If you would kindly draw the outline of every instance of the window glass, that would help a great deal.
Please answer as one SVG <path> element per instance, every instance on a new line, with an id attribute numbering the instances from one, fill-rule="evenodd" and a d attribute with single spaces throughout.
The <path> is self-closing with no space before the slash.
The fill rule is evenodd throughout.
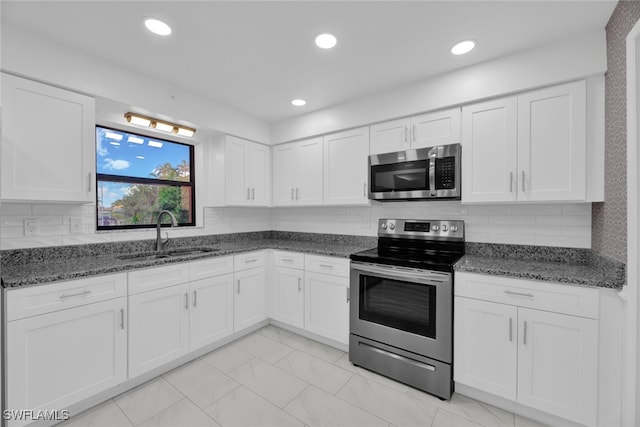
<path id="1" fill-rule="evenodd" d="M 195 197 L 193 178 L 193 146 L 104 127 L 96 126 L 97 210 L 97 219 L 98 229 L 142 228 L 155 226 L 159 212 L 166 209 L 174 214 L 180 225 L 195 225 L 194 211 Z M 170 223 L 170 219 L 166 215 L 162 222 Z"/>

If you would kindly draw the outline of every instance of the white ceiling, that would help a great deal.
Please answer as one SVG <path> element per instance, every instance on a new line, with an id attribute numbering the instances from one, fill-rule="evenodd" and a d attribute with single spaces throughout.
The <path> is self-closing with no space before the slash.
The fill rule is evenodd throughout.
<path id="1" fill-rule="evenodd" d="M 2 23 L 9 23 L 170 84 L 174 87 L 197 93 L 271 123 L 375 93 L 426 79 L 432 76 L 605 27 L 617 1 L 513 1 L 260 1 L 24 1 L 3 0 L 1 4 Z M 164 38 L 149 33 L 142 24 L 147 16 L 162 19 L 173 27 L 173 35 Z M 454 43 L 465 38 L 477 39 L 477 48 L 466 56 L 455 57 L 448 52 Z M 319 50 L 312 41 L 320 32 L 333 32 L 338 38 L 338 47 L 328 51 Z M 308 99 L 307 107 L 291 107 L 290 100 L 297 97 Z"/>

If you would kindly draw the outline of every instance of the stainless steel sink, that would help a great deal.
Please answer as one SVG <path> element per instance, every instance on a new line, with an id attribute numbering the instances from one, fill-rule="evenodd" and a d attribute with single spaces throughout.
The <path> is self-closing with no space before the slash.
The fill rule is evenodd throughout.
<path id="1" fill-rule="evenodd" d="M 121 260 L 128 260 L 143 261 L 161 259 L 202 254 L 218 251 L 220 249 L 210 248 L 183 248 L 160 252 L 145 252 L 126 254 L 116 257 Z"/>

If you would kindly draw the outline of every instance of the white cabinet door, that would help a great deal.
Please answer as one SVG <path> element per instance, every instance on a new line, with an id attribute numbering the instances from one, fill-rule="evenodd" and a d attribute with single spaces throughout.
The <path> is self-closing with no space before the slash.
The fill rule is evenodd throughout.
<path id="1" fill-rule="evenodd" d="M 459 108 L 452 109 L 423 114 L 418 116 L 411 117 L 411 148 L 414 149 L 461 142 L 460 141 L 460 131 L 461 121 Z"/>
<path id="2" fill-rule="evenodd" d="M 273 204 L 276 206 L 288 206 L 295 204 L 295 193 L 297 169 L 297 143 L 289 143 L 273 147 Z"/>
<path id="3" fill-rule="evenodd" d="M 537 201 L 583 201 L 586 197 L 586 85 L 585 80 L 526 93 L 518 97 L 518 178 L 520 183 L 518 187 L 518 200 Z"/>
<path id="4" fill-rule="evenodd" d="M 300 328 L 304 328 L 304 295 L 303 286 L 304 274 L 302 270 L 282 267 L 276 267 L 273 291 L 276 294 L 272 297 L 274 308 L 273 318 L 277 320 Z"/>
<path id="5" fill-rule="evenodd" d="M 249 151 L 248 142 L 238 138 L 227 136 L 226 141 L 225 163 L 226 167 L 226 205 L 245 205 L 249 204 L 250 198 L 249 171 L 248 172 L 249 160 Z"/>
<path id="6" fill-rule="evenodd" d="M 302 141 L 298 143 L 298 154 L 296 164 L 297 171 L 296 176 L 296 182 L 295 201 L 296 205 L 322 205 L 323 201 L 323 141 L 322 137 L 318 137 Z"/>
<path id="7" fill-rule="evenodd" d="M 455 297 L 454 346 L 454 381 L 512 400 L 516 400 L 517 356 L 517 307 L 462 297 Z"/>
<path id="8" fill-rule="evenodd" d="M 72 92 L 2 73 L 2 107 L 3 113 L 1 167 L 2 171 L 1 198 L 7 200 L 61 201 L 68 202 L 95 202 L 95 104 L 92 98 Z"/>
<path id="9" fill-rule="evenodd" d="M 258 323 L 266 318 L 265 269 L 261 267 L 253 269 L 241 271 L 234 274 L 235 285 L 234 304 L 234 331 L 238 331 Z"/>
<path id="10" fill-rule="evenodd" d="M 129 375 L 133 377 L 169 362 L 189 352 L 189 283 L 182 284 L 129 296 Z"/>
<path id="11" fill-rule="evenodd" d="M 324 137 L 324 201 L 326 205 L 348 205 L 369 204 L 367 186 L 367 175 L 369 147 L 369 127 L 363 127 L 356 129 L 332 134 Z"/>
<path id="12" fill-rule="evenodd" d="M 127 377 L 127 363 L 126 298 L 118 298 L 110 300 L 14 321 L 7 324 L 7 341 L 11 344 L 6 348 L 7 378 L 7 408 L 12 410 L 37 409 L 49 410 L 62 409 L 125 381 Z M 11 426 L 23 424 L 18 422 L 9 422 Z"/>
<path id="13" fill-rule="evenodd" d="M 190 350 L 192 351 L 233 334 L 233 273 L 221 275 L 190 282 L 190 319 L 189 323 L 190 335 Z"/>
<path id="14" fill-rule="evenodd" d="M 462 111 L 463 129 L 462 142 L 464 153 L 462 157 L 462 202 L 496 202 L 515 201 L 517 196 L 517 103 L 515 97 L 509 97 L 463 107 Z"/>
<path id="15" fill-rule="evenodd" d="M 305 304 L 305 328 L 309 331 L 344 344 L 348 344 L 349 338 L 349 278 L 311 272 L 306 271 L 305 276 L 304 298 Z"/>
<path id="16" fill-rule="evenodd" d="M 255 143 L 249 143 L 250 162 L 248 171 L 249 173 L 249 182 L 251 191 L 250 204 L 257 206 L 269 206 L 271 197 L 270 191 L 271 175 L 270 165 L 271 161 L 270 147 Z"/>
<path id="17" fill-rule="evenodd" d="M 519 308 L 519 319 L 518 402 L 566 418 L 589 425 L 595 424 L 597 412 L 598 324 L 596 320 L 524 308 Z"/>
<path id="18" fill-rule="evenodd" d="M 410 127 L 410 119 L 406 118 L 375 124 L 370 127 L 370 154 L 377 154 L 405 150 L 411 148 L 410 137 L 409 133 Z"/>

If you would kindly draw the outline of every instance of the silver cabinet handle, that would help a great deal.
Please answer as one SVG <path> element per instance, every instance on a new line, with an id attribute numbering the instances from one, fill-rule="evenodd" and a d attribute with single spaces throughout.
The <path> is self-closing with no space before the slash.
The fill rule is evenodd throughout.
<path id="1" fill-rule="evenodd" d="M 258 258 L 253 258 L 255 259 L 251 259 L 245 260 L 245 264 L 256 262 L 258 261 Z"/>
<path id="2" fill-rule="evenodd" d="M 528 293 L 524 293 L 507 290 L 503 292 L 510 296 L 518 296 L 522 297 L 533 298 L 535 297 L 534 294 Z"/>
<path id="3" fill-rule="evenodd" d="M 347 287 L 346 290 L 346 302 L 349 303 L 350 303 L 350 287 Z"/>
<path id="4" fill-rule="evenodd" d="M 291 191 L 291 200 L 294 200 L 294 194 L 295 190 L 292 186 Z"/>
<path id="5" fill-rule="evenodd" d="M 523 169 L 522 174 L 522 191 L 525 192 L 525 172 Z"/>
<path id="6" fill-rule="evenodd" d="M 320 267 L 326 268 L 333 269 L 333 265 L 327 264 L 319 264 Z"/>
<path id="7" fill-rule="evenodd" d="M 246 199 L 249 200 L 250 200 L 250 189 L 248 186 L 247 191 Z"/>
<path id="8" fill-rule="evenodd" d="M 510 188 L 509 186 L 510 190 L 510 193 L 513 193 L 513 172 L 510 172 Z"/>
<path id="9" fill-rule="evenodd" d="M 524 321 L 523 334 L 523 345 L 526 345 L 527 333 L 527 323 L 528 322 Z"/>
<path id="10" fill-rule="evenodd" d="M 407 141 L 408 135 L 407 137 L 408 131 L 408 126 L 405 126 L 404 129 L 404 142 L 408 142 Z"/>
<path id="11" fill-rule="evenodd" d="M 197 292 L 195 289 L 193 292 L 193 300 L 192 304 L 195 309 L 197 306 Z"/>
<path id="12" fill-rule="evenodd" d="M 295 190 L 296 200 L 299 200 L 299 188 L 296 187 Z"/>
<path id="13" fill-rule="evenodd" d="M 188 292 L 184 294 L 185 300 L 185 310 L 188 310 L 189 308 L 189 304 L 188 300 L 189 300 Z"/>
<path id="14" fill-rule="evenodd" d="M 513 340 L 513 319 L 511 318 L 509 318 L 509 341 L 512 342 Z"/>
<path id="15" fill-rule="evenodd" d="M 123 331 L 124 329 L 124 308 L 121 308 L 120 311 L 120 326 Z"/>
<path id="16" fill-rule="evenodd" d="M 302 288 L 301 287 L 301 278 L 298 278 L 298 292 L 300 292 Z"/>
<path id="17" fill-rule="evenodd" d="M 255 188 L 252 188 L 251 191 L 251 199 L 254 200 L 255 200 Z"/>
<path id="18" fill-rule="evenodd" d="M 91 192 L 92 188 L 92 173 L 89 172 L 88 175 L 88 191 Z"/>
<path id="19" fill-rule="evenodd" d="M 63 300 L 69 298 L 84 296 L 85 296 L 91 293 L 93 291 L 89 290 L 84 290 L 82 291 L 77 293 L 71 294 L 64 294 L 59 296 L 59 299 Z"/>
<path id="20" fill-rule="evenodd" d="M 367 183 L 363 183 L 363 196 L 366 197 L 367 195 Z"/>
<path id="21" fill-rule="evenodd" d="M 237 294 L 240 294 L 240 280 L 237 280 Z"/>
<path id="22" fill-rule="evenodd" d="M 415 141 L 416 141 L 416 126 L 417 125 L 413 124 L 412 129 L 412 140 Z"/>
<path id="23" fill-rule="evenodd" d="M 286 262 L 293 262 L 293 259 L 289 258 L 281 258 L 281 261 Z"/>

